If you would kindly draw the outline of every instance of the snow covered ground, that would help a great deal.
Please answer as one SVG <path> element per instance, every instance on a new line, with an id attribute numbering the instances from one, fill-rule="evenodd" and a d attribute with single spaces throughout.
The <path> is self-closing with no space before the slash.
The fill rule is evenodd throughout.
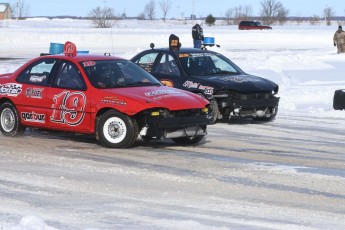
<path id="1" fill-rule="evenodd" d="M 239 31 L 236 26 L 219 25 L 211 27 L 204 26 L 205 36 L 215 37 L 216 43 L 222 46 L 218 48 L 212 48 L 228 57 L 248 73 L 265 77 L 279 84 L 280 88 L 279 96 L 281 97 L 278 116 L 273 123 L 286 126 L 285 120 L 291 117 L 298 120 L 309 119 L 322 123 L 326 119 L 328 132 L 335 128 L 339 133 L 339 122 L 329 122 L 333 120 L 342 121 L 345 117 L 345 112 L 333 110 L 332 105 L 334 90 L 345 88 L 345 54 L 337 54 L 336 49 L 333 45 L 333 35 L 338 26 L 334 23 L 332 27 L 324 26 L 310 26 L 306 24 L 299 26 L 291 24 L 283 26 L 274 26 L 272 31 Z M 169 34 L 173 33 L 179 36 L 183 47 L 192 47 L 191 30 L 192 24 L 183 22 L 173 22 L 119 21 L 113 29 L 101 29 L 91 28 L 88 21 L 67 19 L 63 20 L 32 19 L 23 21 L 6 21 L 0 22 L 0 74 L 10 72 L 16 69 L 28 59 L 49 51 L 50 42 L 63 43 L 68 40 L 74 42 L 80 50 L 88 50 L 92 53 L 101 54 L 105 52 L 126 58 L 130 58 L 140 51 L 148 49 L 151 42 L 155 43 L 157 47 L 167 47 Z M 17 223 L 0 222 L 0 229 L 23 230 L 55 230 L 55 228 L 47 225 L 44 220 L 34 215 L 26 215 Z M 283 229 L 282 225 L 263 225 L 252 223 L 252 229 Z M 188 221 L 183 228 L 197 229 L 199 225 Z M 270 166 L 253 164 L 257 171 L 264 170 Z M 304 122 L 298 122 L 299 127 L 294 123 L 297 129 L 308 130 L 309 126 L 303 126 Z M 288 229 L 288 220 L 283 227 Z M 327 226 L 321 226 L 320 229 L 327 229 Z M 1 142 L 0 147 L 6 144 Z M 255 131 L 255 125 L 251 128 Z M 217 128 L 222 127 L 217 124 Z M 165 226 L 162 222 L 160 226 Z"/>

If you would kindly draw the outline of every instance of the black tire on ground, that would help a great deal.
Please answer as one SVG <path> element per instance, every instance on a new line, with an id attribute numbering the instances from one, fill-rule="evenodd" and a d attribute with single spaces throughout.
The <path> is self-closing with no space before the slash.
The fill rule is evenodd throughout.
<path id="1" fill-rule="evenodd" d="M 210 100 L 211 115 L 210 124 L 212 124 L 216 123 L 217 120 L 220 112 L 219 111 L 218 105 L 216 100 L 212 99 L 214 100 Z"/>
<path id="2" fill-rule="evenodd" d="M 97 119 L 96 128 L 96 134 L 101 144 L 107 147 L 116 148 L 128 148 L 134 145 L 138 137 L 138 126 L 136 121 L 128 116 L 114 110 L 110 110 L 106 112 L 101 116 Z"/>
<path id="3" fill-rule="evenodd" d="M 337 90 L 334 92 L 333 105 L 334 110 L 341 110 L 345 109 L 345 94 L 344 90 Z"/>
<path id="4" fill-rule="evenodd" d="M 196 136 L 192 137 L 186 137 L 172 138 L 173 141 L 178 144 L 185 145 L 190 145 L 198 143 L 205 137 L 203 136 Z"/>
<path id="5" fill-rule="evenodd" d="M 20 117 L 16 108 L 12 103 L 8 102 L 4 102 L 4 103 L 0 105 L 0 130 L 3 135 L 8 137 L 21 136 L 25 131 L 25 126 L 22 125 L 20 121 Z"/>

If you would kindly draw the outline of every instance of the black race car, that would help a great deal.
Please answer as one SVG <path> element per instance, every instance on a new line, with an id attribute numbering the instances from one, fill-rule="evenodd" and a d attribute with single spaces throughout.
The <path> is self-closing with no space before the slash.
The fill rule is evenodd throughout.
<path id="1" fill-rule="evenodd" d="M 249 117 L 257 120 L 266 121 L 270 121 L 274 119 L 278 111 L 279 97 L 275 96 L 278 92 L 279 86 L 275 83 L 267 79 L 247 74 L 226 57 L 216 52 L 208 50 L 204 47 L 202 49 L 186 48 L 182 48 L 177 36 L 171 35 L 169 39 L 169 48 L 154 49 L 154 43 L 151 43 L 151 49 L 142 52 L 133 57 L 131 61 L 137 64 L 157 78 L 165 85 L 182 89 L 202 95 L 211 102 L 213 115 L 211 119 L 214 122 L 218 119 L 228 120 L 234 117 Z"/>

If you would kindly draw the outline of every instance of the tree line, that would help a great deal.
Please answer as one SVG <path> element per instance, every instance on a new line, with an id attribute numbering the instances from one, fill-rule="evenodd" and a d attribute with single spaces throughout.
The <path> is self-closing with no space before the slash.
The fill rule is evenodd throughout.
<path id="1" fill-rule="evenodd" d="M 252 8 L 250 5 L 242 5 L 227 9 L 223 18 L 229 25 L 233 24 L 236 25 L 243 20 L 249 20 L 254 18 L 263 22 L 263 24 L 269 25 L 278 24 L 282 25 L 289 20 L 289 10 L 278 0 L 262 0 L 260 3 L 260 10 L 258 16 L 254 16 Z M 102 28 L 111 28 L 116 22 L 116 21 L 127 17 L 125 13 L 118 15 L 115 14 L 115 9 L 110 7 L 96 7 L 89 12 L 88 17 L 92 22 L 95 27 Z M 162 15 L 162 19 L 165 23 L 168 14 L 171 10 L 173 6 L 172 4 L 172 0 L 158 0 L 158 6 L 156 0 L 149 0 L 145 5 L 143 10 L 135 17 L 139 20 L 156 20 L 157 5 Z M 27 13 L 28 13 L 29 7 L 25 2 L 25 0 L 16 0 L 16 3 L 12 4 L 13 13 L 16 18 L 25 18 Z M 326 21 L 327 25 L 331 25 L 331 20 L 335 15 L 335 11 L 330 7 L 326 6 L 323 11 L 322 19 Z M 200 17 L 204 19 L 206 24 L 211 25 L 215 24 L 216 19 L 211 13 L 204 18 Z M 321 17 L 317 15 L 313 15 L 309 17 L 310 24 L 315 25 L 320 23 Z M 294 18 L 298 24 L 299 23 L 306 18 L 295 16 Z"/>
<path id="2" fill-rule="evenodd" d="M 251 5 L 239 6 L 227 10 L 224 17 L 228 24 L 233 24 L 237 25 L 241 20 L 249 20 L 253 18 L 257 18 L 267 25 L 279 24 L 282 25 L 289 19 L 289 11 L 279 0 L 262 0 L 260 3 L 260 9 L 259 16 L 254 16 Z M 127 15 L 121 15 L 119 18 L 112 14 L 113 19 L 111 20 L 107 17 L 105 17 L 109 11 L 114 10 L 106 7 L 102 9 L 98 7 L 90 12 L 89 16 L 93 21 L 96 27 L 101 27 L 105 24 L 110 27 L 119 19 L 123 18 Z M 156 20 L 156 9 L 157 5 L 155 0 L 150 0 L 144 7 L 143 11 L 138 14 L 137 19 L 142 20 Z M 163 16 L 163 21 L 165 22 L 168 14 L 172 7 L 172 1 L 168 0 L 160 0 L 158 4 Z M 330 7 L 326 6 L 323 12 L 323 17 L 326 21 L 327 25 L 331 25 L 331 20 L 335 15 L 335 11 Z M 216 19 L 211 13 L 204 18 L 206 24 L 211 25 L 215 24 Z M 321 19 L 318 15 L 314 15 L 309 18 L 311 24 L 314 25 L 320 23 Z M 301 17 L 295 17 L 298 24 L 304 19 Z M 101 22 L 105 20 L 109 21 L 107 23 Z"/>

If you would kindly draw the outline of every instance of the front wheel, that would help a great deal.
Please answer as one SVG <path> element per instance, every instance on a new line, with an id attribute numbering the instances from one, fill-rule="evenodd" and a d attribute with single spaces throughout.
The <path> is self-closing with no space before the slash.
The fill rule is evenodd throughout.
<path id="1" fill-rule="evenodd" d="M 17 110 L 13 104 L 9 102 L 6 102 L 0 105 L 0 130 L 3 135 L 11 137 L 18 136 L 22 135 L 25 131 L 25 126 L 21 125 L 20 118 L 18 114 Z"/>
<path id="2" fill-rule="evenodd" d="M 210 124 L 212 124 L 216 123 L 217 120 L 219 116 L 220 112 L 219 110 L 217 101 L 213 99 L 214 100 L 210 100 L 210 106 L 211 110 L 210 119 Z"/>
<path id="3" fill-rule="evenodd" d="M 137 139 L 138 135 L 138 126 L 135 120 L 124 114 L 120 113 L 116 111 L 110 110 L 105 113 L 97 119 L 96 130 L 96 135 L 101 143 L 102 144 L 107 147 L 116 148 L 129 148 L 134 144 Z"/>

